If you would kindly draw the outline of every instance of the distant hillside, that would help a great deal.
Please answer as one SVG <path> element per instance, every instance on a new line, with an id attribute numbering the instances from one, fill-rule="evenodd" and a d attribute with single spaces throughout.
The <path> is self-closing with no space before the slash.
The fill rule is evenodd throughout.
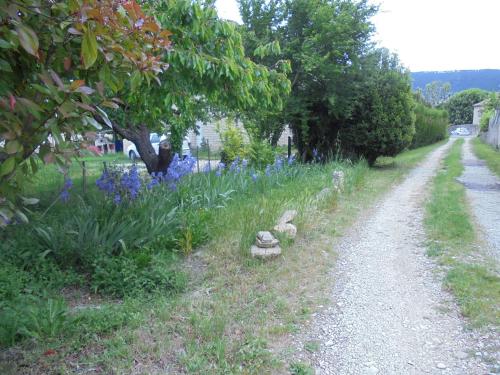
<path id="1" fill-rule="evenodd" d="M 433 72 L 416 72 L 411 74 L 413 82 L 413 89 L 421 88 L 423 90 L 427 84 L 434 81 L 449 82 L 452 88 L 452 92 L 457 92 L 471 88 L 478 88 L 490 91 L 500 91 L 500 69 L 496 70 L 492 69 L 486 69 L 484 70 L 463 70 L 455 71 Z"/>

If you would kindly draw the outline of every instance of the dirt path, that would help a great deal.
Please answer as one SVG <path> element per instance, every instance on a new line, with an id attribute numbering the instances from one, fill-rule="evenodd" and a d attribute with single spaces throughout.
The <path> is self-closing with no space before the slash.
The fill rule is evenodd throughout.
<path id="1" fill-rule="evenodd" d="M 498 260 L 500 260 L 500 179 L 487 167 L 485 162 L 477 158 L 473 152 L 469 137 L 464 145 L 462 156 L 462 161 L 464 165 L 464 171 L 459 180 L 466 188 L 467 197 L 474 216 L 479 229 L 490 246 L 491 254 Z"/>
<path id="2" fill-rule="evenodd" d="M 441 283 L 433 272 L 434 266 L 425 254 L 425 237 L 423 229 L 423 200 L 431 179 L 437 171 L 441 159 L 450 146 L 450 142 L 434 152 L 399 185 L 392 190 L 367 217 L 359 222 L 341 242 L 338 247 L 339 259 L 335 274 L 338 281 L 334 289 L 332 298 L 336 305 L 316 315 L 307 333 L 297 338 L 297 346 L 302 348 L 298 356 L 309 360 L 314 365 L 317 374 L 486 374 L 487 370 L 475 357 L 470 347 L 471 339 L 465 330 L 450 296 L 442 290 Z M 319 350 L 307 352 L 308 342 L 319 342 Z"/>

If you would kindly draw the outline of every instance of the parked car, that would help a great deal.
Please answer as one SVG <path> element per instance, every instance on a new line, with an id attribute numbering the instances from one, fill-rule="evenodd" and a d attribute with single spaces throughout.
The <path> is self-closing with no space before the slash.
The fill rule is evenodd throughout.
<path id="1" fill-rule="evenodd" d="M 458 128 L 457 128 L 451 132 L 452 135 L 465 136 L 470 135 L 470 131 L 466 128 L 464 127 L 460 127 Z"/>
<path id="2" fill-rule="evenodd" d="M 164 140 L 168 138 L 165 134 L 160 136 L 156 133 L 150 133 L 150 141 L 157 156 L 159 152 L 159 144 Z M 126 155 L 133 161 L 140 159 L 140 157 L 135 144 L 132 142 L 130 142 L 127 148 L 124 150 Z M 183 141 L 182 148 L 182 153 L 183 159 L 191 154 L 190 148 L 190 144 L 189 140 L 186 136 Z"/>

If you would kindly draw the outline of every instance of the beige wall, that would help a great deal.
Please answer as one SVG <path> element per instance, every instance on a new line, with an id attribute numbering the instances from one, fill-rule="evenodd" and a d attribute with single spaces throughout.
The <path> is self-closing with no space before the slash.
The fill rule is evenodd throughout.
<path id="1" fill-rule="evenodd" d="M 188 137 L 191 143 L 191 147 L 193 148 L 200 145 L 203 138 L 207 139 L 212 150 L 219 150 L 222 146 L 222 144 L 218 130 L 224 130 L 228 125 L 227 119 L 222 119 L 208 124 L 198 123 L 199 135 L 198 135 L 193 131 L 188 132 Z M 287 126 L 283 132 L 278 142 L 278 145 L 283 146 L 288 145 L 288 136 L 292 136 L 291 129 Z M 245 142 L 249 142 L 249 137 L 241 122 L 237 122 L 235 125 L 242 131 Z"/>

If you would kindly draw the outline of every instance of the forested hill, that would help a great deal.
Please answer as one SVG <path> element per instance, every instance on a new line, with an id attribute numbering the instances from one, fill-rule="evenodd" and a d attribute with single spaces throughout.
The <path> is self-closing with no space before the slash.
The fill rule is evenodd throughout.
<path id="1" fill-rule="evenodd" d="M 483 70 L 468 70 L 448 71 L 436 72 L 438 71 L 418 72 L 412 73 L 413 89 L 421 88 L 423 90 L 427 84 L 434 81 L 449 82 L 451 85 L 452 92 L 457 92 L 471 88 L 478 88 L 490 91 L 500 91 L 500 69 L 485 69 Z"/>

